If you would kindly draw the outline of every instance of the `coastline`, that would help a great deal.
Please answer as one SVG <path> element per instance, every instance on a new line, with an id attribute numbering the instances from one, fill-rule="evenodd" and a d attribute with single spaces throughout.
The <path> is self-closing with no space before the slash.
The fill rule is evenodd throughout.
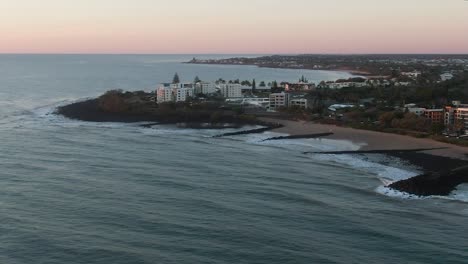
<path id="1" fill-rule="evenodd" d="M 269 130 L 274 129 L 279 127 L 278 122 L 267 122 L 248 115 L 238 114 L 231 110 L 216 107 L 212 109 L 204 109 L 192 110 L 171 108 L 169 109 L 159 109 L 155 108 L 153 102 L 146 106 L 142 103 L 143 108 L 136 109 L 140 111 L 132 111 L 130 104 L 127 109 L 119 111 L 107 111 L 103 109 L 101 105 L 103 101 L 101 98 L 89 99 L 57 107 L 53 114 L 60 115 L 70 119 L 91 122 L 105 122 L 132 123 L 149 122 L 140 126 L 149 128 L 154 125 L 169 124 L 174 124 L 181 128 L 212 129 L 239 128 L 248 125 L 257 125 L 264 126 Z M 110 104 L 115 101 L 109 100 Z M 248 132 L 251 133 L 259 133 L 257 132 Z M 122 105 L 126 106 L 124 102 Z"/>
<path id="2" fill-rule="evenodd" d="M 333 133 L 333 135 L 328 136 L 327 139 L 342 140 L 349 141 L 359 146 L 361 151 L 398 150 L 431 149 L 421 151 L 387 154 L 406 161 L 421 168 L 427 172 L 441 171 L 451 169 L 468 164 L 468 148 L 440 142 L 429 139 L 423 139 L 402 135 L 371 131 L 331 125 L 319 124 L 302 121 L 294 121 L 263 117 L 259 119 L 268 122 L 277 122 L 285 126 L 272 130 L 275 132 L 284 133 L 292 135 L 326 133 Z"/>
<path id="3" fill-rule="evenodd" d="M 424 173 L 417 177 L 392 183 L 398 190 L 417 195 L 425 196 L 438 194 L 447 195 L 460 184 L 468 182 L 468 177 L 465 176 L 468 171 L 468 148 L 448 144 L 428 139 L 420 139 L 407 136 L 321 124 L 309 122 L 285 120 L 272 117 L 261 117 L 236 115 L 233 111 L 220 112 L 216 106 L 218 112 L 212 113 L 207 108 L 201 111 L 184 109 L 157 109 L 152 106 L 148 108 L 144 108 L 137 112 L 131 110 L 129 106 L 118 112 L 108 111 L 103 108 L 108 103 L 116 103 L 112 100 L 108 102 L 101 97 L 97 99 L 92 99 L 60 107 L 55 113 L 73 119 L 96 122 L 121 122 L 125 123 L 140 122 L 157 122 L 157 124 L 182 124 L 186 127 L 201 129 L 215 129 L 224 128 L 226 123 L 229 127 L 253 124 L 265 126 L 256 129 L 223 134 L 214 137 L 260 133 L 271 131 L 289 134 L 288 136 L 271 137 L 265 140 L 298 139 L 318 138 L 325 137 L 332 140 L 348 141 L 357 146 L 359 150 L 351 151 L 315 152 L 304 152 L 304 154 L 324 155 L 329 154 L 339 155 L 344 154 L 358 155 L 365 154 L 367 158 L 374 158 L 370 154 L 383 154 L 390 157 L 395 157 L 404 162 L 421 169 Z M 393 166 L 382 160 L 374 162 L 384 165 Z M 150 123 L 142 126 L 151 128 L 156 123 Z"/>
<path id="4" fill-rule="evenodd" d="M 278 69 L 295 70 L 303 70 L 318 71 L 341 72 L 351 74 L 349 75 L 360 77 L 358 76 L 369 78 L 380 78 L 384 76 L 378 76 L 366 71 L 362 71 L 349 69 L 332 68 L 328 69 L 322 69 L 303 67 L 284 67 L 269 65 L 247 64 L 225 63 L 207 63 L 183 62 L 187 64 L 211 65 L 215 65 L 242 66 L 252 66 L 260 68 Z"/>

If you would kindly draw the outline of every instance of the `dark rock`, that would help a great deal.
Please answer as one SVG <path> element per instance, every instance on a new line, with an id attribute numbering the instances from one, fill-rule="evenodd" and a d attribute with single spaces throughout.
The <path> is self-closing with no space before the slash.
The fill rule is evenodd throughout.
<path id="1" fill-rule="evenodd" d="M 419 196 L 425 196 L 438 195 L 445 196 L 450 194 L 459 185 L 463 183 L 468 183 L 468 166 L 464 166 L 447 172 L 431 172 L 408 179 L 396 182 L 388 186 L 394 189 L 400 191 Z"/>
<path id="2" fill-rule="evenodd" d="M 304 139 L 319 138 L 329 136 L 334 134 L 332 133 L 320 133 L 316 134 L 312 134 L 300 135 L 284 136 L 269 138 L 262 141 L 265 141 L 277 140 L 290 139 Z"/>
<path id="3" fill-rule="evenodd" d="M 240 131 L 236 132 L 228 133 L 223 134 L 214 136 L 214 138 L 218 138 L 228 136 L 242 135 L 251 134 L 256 134 L 261 133 L 275 129 L 283 127 L 283 125 L 281 124 L 275 124 L 265 123 L 266 127 L 256 129 Z"/>

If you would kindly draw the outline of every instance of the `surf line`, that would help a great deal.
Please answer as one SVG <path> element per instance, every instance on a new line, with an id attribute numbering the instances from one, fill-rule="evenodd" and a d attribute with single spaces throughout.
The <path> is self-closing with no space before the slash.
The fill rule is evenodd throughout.
<path id="1" fill-rule="evenodd" d="M 261 142 L 266 141 L 278 140 L 289 139 L 308 139 L 326 137 L 335 134 L 330 132 L 331 133 L 322 133 L 312 134 L 298 135 L 284 136 L 274 137 L 266 139 L 265 139 Z"/>
<path id="2" fill-rule="evenodd" d="M 401 149 L 381 150 L 366 150 L 346 151 L 339 151 L 319 152 L 303 152 L 303 154 L 332 154 L 336 155 L 353 154 L 383 154 L 402 153 L 406 153 L 417 152 L 434 150 L 447 149 L 447 148 L 443 147 L 445 148 L 429 148 L 409 149 Z"/>

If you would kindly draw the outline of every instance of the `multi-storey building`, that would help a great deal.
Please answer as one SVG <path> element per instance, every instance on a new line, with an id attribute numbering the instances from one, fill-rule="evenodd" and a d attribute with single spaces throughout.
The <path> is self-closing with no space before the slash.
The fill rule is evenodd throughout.
<path id="1" fill-rule="evenodd" d="M 432 123 L 444 123 L 444 109 L 428 109 L 424 110 L 424 115 L 427 119 L 431 120 Z"/>
<path id="2" fill-rule="evenodd" d="M 283 85 L 285 90 L 288 91 L 308 91 L 316 89 L 315 84 L 311 83 L 300 82 L 296 83 L 290 83 L 286 82 L 281 85 Z"/>
<path id="3" fill-rule="evenodd" d="M 189 83 L 178 83 L 174 84 L 166 83 L 162 83 L 156 92 L 157 96 L 157 103 L 168 102 L 182 102 L 186 101 L 189 97 L 193 97 L 194 91 L 193 84 Z"/>
<path id="4" fill-rule="evenodd" d="M 218 87 L 223 97 L 228 98 L 241 98 L 242 96 L 242 85 L 240 84 L 230 83 L 227 83 L 223 84 L 219 84 Z"/>
<path id="5" fill-rule="evenodd" d="M 282 92 L 283 93 L 274 93 L 270 94 L 270 109 L 274 110 L 279 108 L 282 107 L 287 107 L 289 106 L 290 98 L 290 94 Z"/>
<path id="6" fill-rule="evenodd" d="M 156 92 L 157 98 L 157 103 L 169 102 L 174 101 L 174 97 L 172 89 L 168 88 L 170 87 L 165 87 L 164 86 L 157 88 Z"/>
<path id="7" fill-rule="evenodd" d="M 308 100 L 304 98 L 297 98 L 295 99 L 291 99 L 290 102 L 290 106 L 297 106 L 301 108 L 306 109 L 308 108 Z"/>
<path id="8" fill-rule="evenodd" d="M 460 130 L 460 129 L 465 131 L 465 134 L 468 134 L 468 105 L 465 105 L 459 104 L 456 106 L 449 106 L 445 107 L 444 116 L 444 123 L 447 129 L 450 130 Z"/>
<path id="9" fill-rule="evenodd" d="M 195 93 L 198 94 L 211 94 L 216 92 L 217 90 L 215 83 L 211 82 L 199 82 L 195 84 Z"/>

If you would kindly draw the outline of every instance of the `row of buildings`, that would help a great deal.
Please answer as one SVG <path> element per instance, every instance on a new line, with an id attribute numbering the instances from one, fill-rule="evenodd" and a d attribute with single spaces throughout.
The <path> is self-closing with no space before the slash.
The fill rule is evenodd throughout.
<path id="1" fill-rule="evenodd" d="M 240 85 L 242 84 L 230 83 L 222 83 L 218 84 L 213 82 L 199 82 L 197 83 L 164 83 L 159 86 L 156 91 L 157 99 L 156 99 L 158 103 L 171 102 L 185 102 L 191 97 L 201 94 L 209 95 L 210 94 L 219 93 L 225 98 L 228 103 L 241 105 L 249 107 L 256 107 L 271 110 L 275 110 L 281 108 L 295 106 L 300 107 L 305 109 L 309 107 L 307 99 L 301 97 L 297 98 L 293 97 L 290 93 L 280 92 L 282 93 L 272 93 L 267 97 L 243 97 L 243 92 L 253 89 L 250 87 Z M 307 89 L 311 88 L 305 84 L 293 84 L 288 86 L 288 90 L 293 91 L 300 88 Z"/>
<path id="2" fill-rule="evenodd" d="M 378 87 L 399 86 L 409 86 L 414 83 L 411 81 L 416 79 L 422 74 L 418 70 L 413 72 L 402 72 L 401 75 L 405 76 L 410 78 L 410 80 L 402 81 L 397 78 L 388 78 L 390 79 L 382 78 L 370 78 L 360 81 L 338 81 L 334 82 L 330 81 L 321 83 L 316 87 L 320 88 L 339 89 L 353 87 L 357 88 L 362 87 Z M 448 81 L 454 78 L 454 73 L 446 72 L 440 75 L 440 81 Z"/>
<path id="3" fill-rule="evenodd" d="M 220 92 L 223 97 L 228 98 L 237 98 L 242 97 L 242 92 L 245 87 L 239 84 L 228 83 L 222 84 L 218 84 L 210 82 L 200 82 L 196 83 L 163 83 L 156 89 L 157 101 L 158 103 L 169 102 L 185 102 L 188 98 L 193 97 L 198 94 L 212 94 L 218 92 Z"/>
<path id="4" fill-rule="evenodd" d="M 170 102 L 186 102 L 190 97 L 194 97 L 200 94 L 208 95 L 218 93 L 225 98 L 228 103 L 236 103 L 242 105 L 249 105 L 255 107 L 255 106 L 274 110 L 282 107 L 297 106 L 304 108 L 308 108 L 307 99 L 301 98 L 294 98 L 288 93 L 283 92 L 279 93 L 272 93 L 267 97 L 244 97 L 243 94 L 248 91 L 252 91 L 252 87 L 235 83 L 196 82 L 198 83 L 163 83 L 156 89 L 157 101 L 159 103 Z M 280 85 L 290 92 L 297 91 L 308 91 L 314 88 L 313 84 L 305 83 L 283 83 Z M 272 87 L 261 87 L 255 88 L 260 91 L 270 92 Z"/>
<path id="5" fill-rule="evenodd" d="M 468 133 L 468 104 L 462 104 L 458 101 L 454 101 L 451 106 L 447 106 L 443 108 L 435 109 L 418 108 L 413 105 L 408 105 L 407 107 L 408 111 L 417 115 L 422 116 L 430 120 L 434 124 L 443 124 L 448 131 L 453 130 L 459 131 L 464 130 L 467 135 Z"/>

